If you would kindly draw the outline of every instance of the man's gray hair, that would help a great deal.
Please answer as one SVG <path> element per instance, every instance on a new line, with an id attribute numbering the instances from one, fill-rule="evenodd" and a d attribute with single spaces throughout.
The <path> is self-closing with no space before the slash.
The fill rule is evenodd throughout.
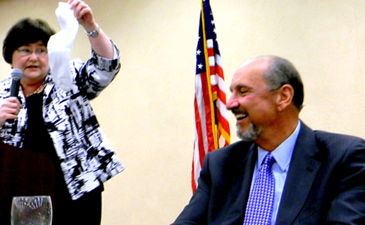
<path id="1" fill-rule="evenodd" d="M 269 56 L 260 56 L 256 58 L 263 57 L 268 57 L 272 59 L 271 65 L 269 67 L 267 71 L 262 74 L 262 77 L 265 81 L 268 86 L 268 90 L 277 90 L 283 86 L 283 85 L 288 84 L 293 88 L 294 92 L 293 100 L 294 104 L 298 109 L 300 111 L 303 107 L 304 93 L 304 89 L 302 81 L 299 73 L 291 62 L 281 57 L 268 55 Z"/>

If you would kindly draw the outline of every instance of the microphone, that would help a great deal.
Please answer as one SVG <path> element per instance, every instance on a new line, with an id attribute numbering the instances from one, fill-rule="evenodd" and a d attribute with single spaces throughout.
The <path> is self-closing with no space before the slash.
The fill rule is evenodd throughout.
<path id="1" fill-rule="evenodd" d="M 13 69 L 12 73 L 11 71 L 12 83 L 10 91 L 10 97 L 18 97 L 20 84 L 20 81 L 23 76 L 23 74 L 22 70 L 18 69 Z M 9 119 L 5 121 L 9 123 L 13 123 L 14 121 L 13 119 Z M 15 135 L 15 130 L 13 132 Z"/>
<path id="2" fill-rule="evenodd" d="M 19 92 L 20 82 L 23 76 L 23 74 L 22 70 L 18 69 L 13 69 L 13 71 L 11 73 L 12 80 L 12 84 L 10 92 L 11 92 L 10 95 L 11 96 L 17 97 Z"/>

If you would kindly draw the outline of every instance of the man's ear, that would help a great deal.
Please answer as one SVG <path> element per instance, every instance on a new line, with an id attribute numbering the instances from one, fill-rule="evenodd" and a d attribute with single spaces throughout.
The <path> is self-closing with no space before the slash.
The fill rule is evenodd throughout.
<path id="1" fill-rule="evenodd" d="M 294 90 L 291 85 L 287 84 L 284 84 L 278 91 L 278 96 L 277 103 L 279 112 L 280 111 L 282 111 L 289 106 L 292 102 L 292 100 L 294 96 Z"/>

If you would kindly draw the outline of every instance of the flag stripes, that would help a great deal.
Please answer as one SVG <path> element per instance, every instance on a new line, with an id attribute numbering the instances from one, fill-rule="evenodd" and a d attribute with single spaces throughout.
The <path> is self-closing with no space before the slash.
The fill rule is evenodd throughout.
<path id="1" fill-rule="evenodd" d="M 210 6 L 209 0 L 202 0 L 202 6 L 199 29 L 199 38 L 197 46 L 196 57 L 195 93 L 194 105 L 195 115 L 195 132 L 194 151 L 192 163 L 192 188 L 194 192 L 197 187 L 200 171 L 203 165 L 203 160 L 206 154 L 216 149 L 230 144 L 230 134 L 228 118 L 228 113 L 226 107 L 226 98 L 224 76 L 221 59 L 216 38 L 215 27 L 213 16 Z M 206 68 L 208 64 L 208 69 Z"/>

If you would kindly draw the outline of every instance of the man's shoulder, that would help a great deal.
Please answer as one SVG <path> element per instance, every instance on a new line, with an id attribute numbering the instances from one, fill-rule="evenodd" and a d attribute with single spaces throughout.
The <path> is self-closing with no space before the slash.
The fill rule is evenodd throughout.
<path id="1" fill-rule="evenodd" d="M 365 140 L 359 137 L 351 135 L 337 133 L 327 132 L 328 131 L 315 130 L 314 133 L 318 147 L 323 150 L 324 149 L 331 150 L 328 152 L 332 152 L 337 154 L 348 150 L 351 149 L 355 150 L 356 149 L 361 149 L 365 150 Z"/>
<path id="2" fill-rule="evenodd" d="M 348 144 L 356 142 L 365 142 L 365 140 L 359 137 L 351 135 L 346 134 L 336 133 L 319 130 L 315 130 L 313 131 L 317 141 L 321 143 L 325 143 L 334 145 L 343 144 Z"/>
<path id="3" fill-rule="evenodd" d="M 315 141 L 317 145 L 321 148 L 322 145 L 322 147 L 333 148 L 335 149 L 348 147 L 350 145 L 357 144 L 364 145 L 365 141 L 363 138 L 351 135 L 332 132 L 320 130 L 313 130 L 309 127 L 306 124 L 302 123 L 302 127 L 300 133 L 297 140 L 301 140 L 301 143 L 312 143 L 312 141 Z"/>

